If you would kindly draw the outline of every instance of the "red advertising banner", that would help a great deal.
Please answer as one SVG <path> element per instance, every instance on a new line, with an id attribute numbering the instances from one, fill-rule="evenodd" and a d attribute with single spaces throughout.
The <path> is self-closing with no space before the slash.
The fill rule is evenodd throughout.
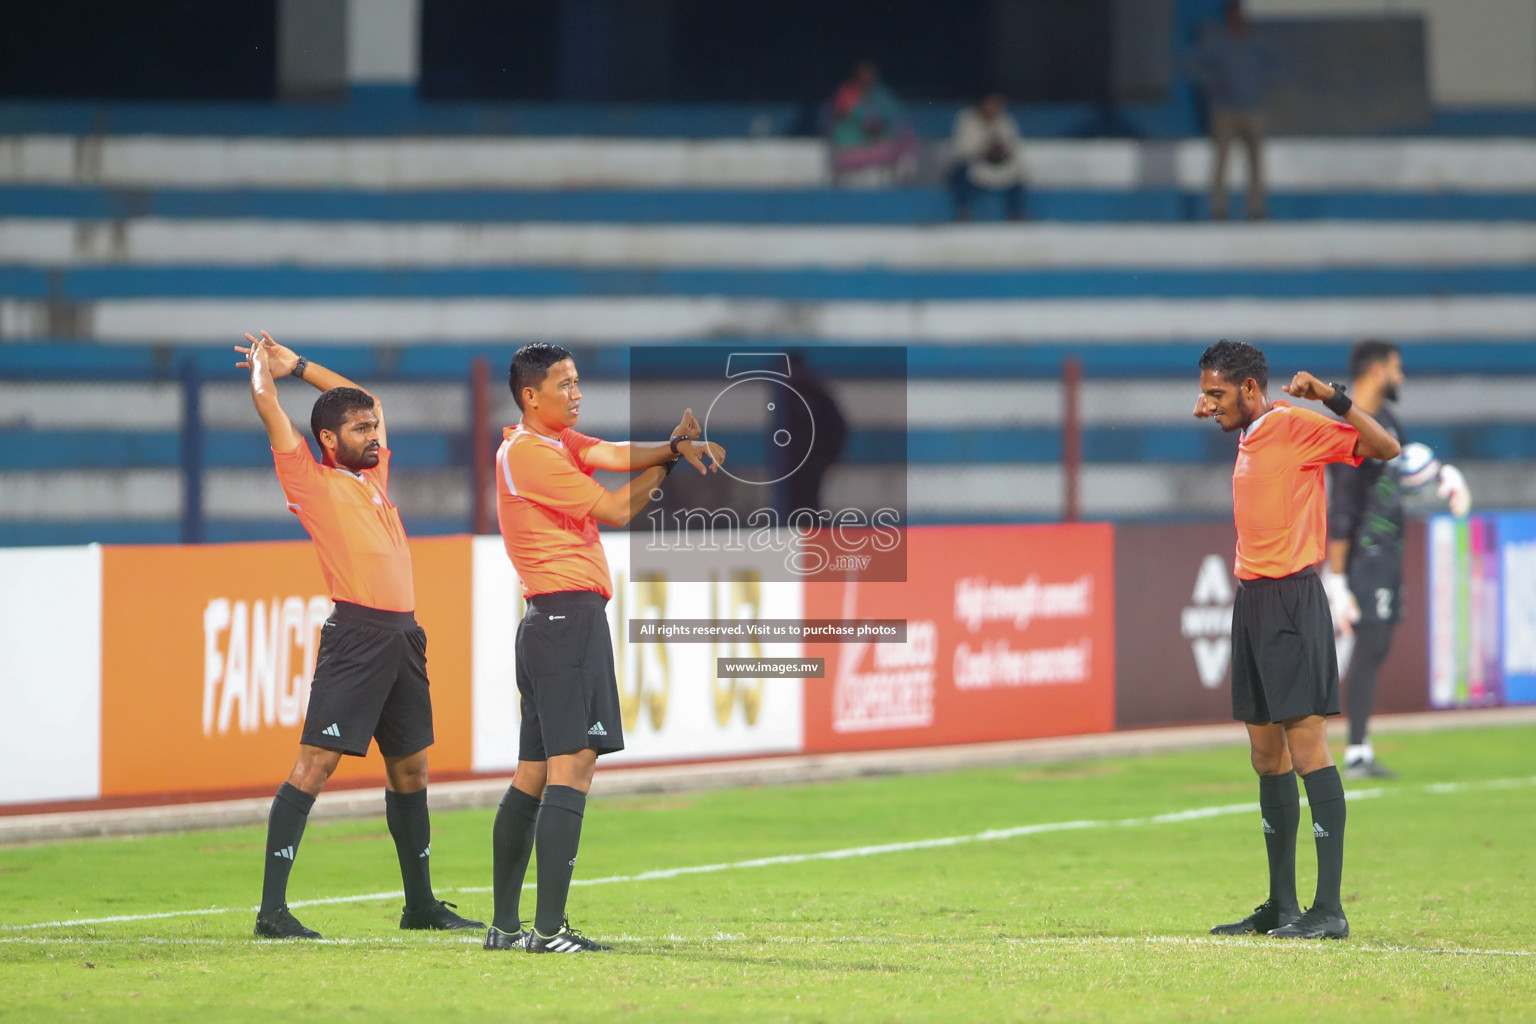
<path id="1" fill-rule="evenodd" d="M 1114 728 L 1114 628 L 1113 531 L 1108 524 L 913 528 L 908 535 L 908 583 L 806 583 L 805 618 L 907 620 L 906 643 L 855 642 L 805 645 L 805 656 L 825 658 L 826 678 L 805 680 L 805 750 L 815 752 L 960 743 L 1102 732 Z"/>

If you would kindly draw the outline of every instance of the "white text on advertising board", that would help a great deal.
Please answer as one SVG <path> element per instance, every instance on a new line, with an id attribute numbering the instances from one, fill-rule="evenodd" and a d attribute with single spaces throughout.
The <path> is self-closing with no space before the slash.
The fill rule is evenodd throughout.
<path id="1" fill-rule="evenodd" d="M 1190 604 L 1181 612 L 1181 633 L 1190 642 L 1199 680 L 1205 689 L 1214 689 L 1221 685 L 1227 674 L 1231 656 L 1231 629 L 1234 593 L 1230 572 L 1224 559 L 1217 554 L 1208 554 L 1201 562 Z"/>
<path id="2" fill-rule="evenodd" d="M 220 597 L 209 601 L 203 613 L 204 666 L 202 714 L 203 735 L 226 734 L 233 727 L 244 734 L 271 727 L 291 728 L 301 723 L 314 670 L 320 632 L 332 609 L 327 596 L 279 597 L 251 602 Z"/>
<path id="3" fill-rule="evenodd" d="M 938 631 L 933 620 L 909 620 L 906 643 L 899 644 L 856 642 L 840 645 L 833 694 L 833 730 L 839 733 L 904 728 L 921 728 L 932 724 L 934 715 L 934 685 L 938 651 Z M 863 665 L 864 656 L 872 651 L 873 667 L 866 669 Z"/>
<path id="4" fill-rule="evenodd" d="M 966 577 L 955 582 L 954 619 L 974 635 L 986 624 L 1003 624 L 1022 634 L 1037 620 L 1088 619 L 1093 613 L 1093 577 L 1088 573 L 1066 582 L 1043 582 L 1033 574 L 1020 583 L 997 582 L 981 577 Z M 1091 676 L 1092 642 L 1084 638 L 1050 647 L 1015 648 L 1007 638 L 988 639 L 977 647 L 963 641 L 956 646 L 952 660 L 954 686 L 962 690 L 1081 684 Z"/>
<path id="5" fill-rule="evenodd" d="M 1074 580 L 1061 583 L 1042 583 L 1037 575 L 1016 584 L 991 581 L 983 577 L 968 577 L 957 581 L 955 592 L 955 618 L 974 634 L 987 623 L 1005 622 L 1022 631 L 1036 619 L 1082 618 L 1091 615 L 1093 598 L 1093 577 L 1087 573 Z"/>

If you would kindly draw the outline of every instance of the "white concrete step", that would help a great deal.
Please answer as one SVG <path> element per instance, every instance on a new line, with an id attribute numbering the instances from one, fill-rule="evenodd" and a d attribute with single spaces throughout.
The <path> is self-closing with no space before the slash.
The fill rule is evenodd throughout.
<path id="1" fill-rule="evenodd" d="M 856 227 L 555 224 L 449 224 L 292 221 L 139 219 L 109 222 L 12 218 L 0 220 L 0 263 L 54 266 L 91 264 L 260 266 L 267 265 L 390 267 L 549 266 L 629 268 L 866 269 L 1253 268 L 1294 269 L 1332 267 L 1487 265 L 1536 262 L 1536 224 L 1336 222 L 1241 224 L 1061 224 Z"/>

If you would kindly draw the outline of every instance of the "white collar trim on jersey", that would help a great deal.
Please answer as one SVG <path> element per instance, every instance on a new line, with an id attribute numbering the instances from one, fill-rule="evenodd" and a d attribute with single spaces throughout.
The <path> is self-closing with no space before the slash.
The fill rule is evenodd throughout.
<path id="1" fill-rule="evenodd" d="M 1252 422 L 1242 433 L 1242 437 L 1246 439 L 1252 436 L 1262 423 L 1273 414 L 1284 410 L 1291 407 L 1287 406 L 1272 406 L 1271 409 Z"/>
<path id="2" fill-rule="evenodd" d="M 522 432 L 551 444 L 563 450 L 563 444 L 557 437 L 552 438 L 526 428 L 523 424 L 519 423 L 514 429 L 514 432 Z"/>

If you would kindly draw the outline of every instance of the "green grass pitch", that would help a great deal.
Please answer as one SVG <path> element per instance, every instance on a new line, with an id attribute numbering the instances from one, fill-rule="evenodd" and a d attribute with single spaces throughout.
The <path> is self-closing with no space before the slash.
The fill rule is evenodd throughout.
<path id="1" fill-rule="evenodd" d="M 250 828 L 131 839 L 53 843 L 0 849 L 0 1021 L 221 1021 L 788 1020 L 792 1021 L 1045 1020 L 1536 1020 L 1536 728 L 1524 726 L 1384 737 L 1377 748 L 1402 781 L 1351 785 L 1344 892 L 1353 938 L 1324 944 L 1208 937 L 1208 926 L 1240 917 L 1264 896 L 1266 874 L 1254 785 L 1244 749 L 672 796 L 596 799 L 589 805 L 571 909 L 573 924 L 619 947 L 612 955 L 567 957 L 482 952 L 478 935 L 399 933 L 396 855 L 381 818 L 310 825 L 293 873 L 290 900 L 361 897 L 295 908 L 326 943 L 261 943 L 249 937 L 261 874 L 263 830 Z M 490 810 L 439 814 L 434 821 L 433 870 L 439 893 L 473 916 L 490 916 Z M 1305 809 L 1298 854 L 1304 903 L 1311 890 L 1314 860 Z M 124 921 L 28 927 L 71 918 L 132 918 Z"/>

